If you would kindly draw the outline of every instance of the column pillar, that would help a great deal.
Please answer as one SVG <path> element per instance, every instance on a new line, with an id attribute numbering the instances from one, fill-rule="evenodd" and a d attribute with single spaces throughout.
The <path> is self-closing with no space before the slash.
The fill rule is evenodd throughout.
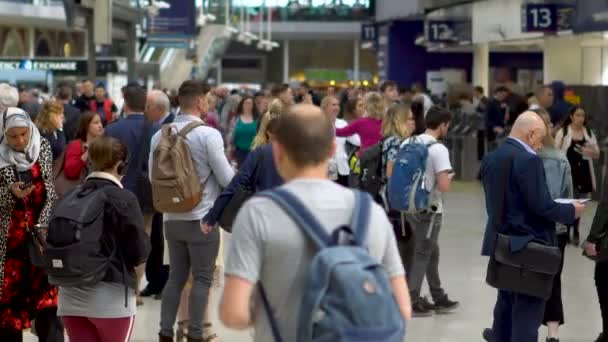
<path id="1" fill-rule="evenodd" d="M 289 83 L 289 82 L 290 74 L 289 76 L 290 70 L 289 61 L 290 51 L 289 40 L 284 40 L 283 43 L 283 83 Z"/>
<path id="2" fill-rule="evenodd" d="M 96 77 L 96 48 L 94 32 L 94 11 L 90 10 L 88 17 L 87 26 L 87 47 L 88 53 L 87 51 L 88 57 L 87 70 L 88 78 L 94 81 Z"/>
<path id="3" fill-rule="evenodd" d="M 489 74 L 490 70 L 489 53 L 489 43 L 481 43 L 474 46 L 473 77 L 473 85 L 483 87 L 486 92 L 486 96 L 491 96 L 493 90 L 489 89 Z"/>
<path id="4" fill-rule="evenodd" d="M 34 58 L 35 56 L 36 43 L 35 38 L 35 29 L 34 27 L 30 27 L 28 30 L 29 38 L 28 52 L 27 53 L 30 59 Z"/>
<path id="5" fill-rule="evenodd" d="M 127 77 L 130 82 L 136 81 L 135 78 L 136 53 L 137 47 L 136 27 L 135 24 L 130 23 L 128 24 L 127 51 L 127 62 L 128 68 L 127 73 Z"/>
<path id="6" fill-rule="evenodd" d="M 583 80 L 583 52 L 580 45 L 580 36 L 567 37 L 544 37 L 543 69 L 544 83 L 547 84 L 557 80 L 563 81 L 567 84 L 581 84 Z"/>
<path id="7" fill-rule="evenodd" d="M 360 43 L 359 39 L 354 41 L 353 52 L 353 81 L 356 83 L 360 81 Z"/>

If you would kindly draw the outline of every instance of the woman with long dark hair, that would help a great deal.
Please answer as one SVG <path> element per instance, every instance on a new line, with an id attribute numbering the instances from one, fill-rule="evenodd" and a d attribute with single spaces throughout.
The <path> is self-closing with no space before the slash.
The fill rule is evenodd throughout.
<path id="1" fill-rule="evenodd" d="M 575 198 L 589 198 L 596 188 L 596 182 L 593 164 L 593 160 L 599 158 L 600 152 L 596 136 L 588 126 L 586 113 L 582 107 L 574 105 L 571 109 L 561 128 L 557 131 L 555 139 L 555 147 L 566 153 L 571 166 Z M 580 218 L 573 227 L 572 244 L 579 245 L 579 230 Z"/>
<path id="2" fill-rule="evenodd" d="M 232 134 L 230 141 L 233 148 L 233 154 L 239 167 L 245 160 L 251 150 L 252 144 L 257 132 L 258 122 L 258 116 L 259 116 L 254 98 L 250 96 L 244 96 L 239 103 L 236 112 L 237 115 L 232 126 L 233 127 Z"/>

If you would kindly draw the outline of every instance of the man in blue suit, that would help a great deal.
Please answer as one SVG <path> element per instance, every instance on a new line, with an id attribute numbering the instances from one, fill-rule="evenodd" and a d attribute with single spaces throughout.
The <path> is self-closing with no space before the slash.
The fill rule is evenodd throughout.
<path id="1" fill-rule="evenodd" d="M 125 87 L 124 96 L 125 101 L 124 108 L 125 119 L 114 122 L 107 126 L 106 131 L 106 135 L 117 139 L 127 146 L 129 154 L 127 171 L 122 181 L 125 189 L 130 191 L 138 197 L 144 218 L 144 225 L 147 236 L 150 236 L 154 212 L 153 208 L 144 208 L 144 204 L 149 203 L 149 198 L 142 198 L 142 194 L 151 193 L 151 188 L 147 189 L 142 188 L 151 186 L 141 179 L 148 179 L 148 158 L 150 147 L 150 141 L 153 134 L 161 127 L 156 123 L 151 122 L 145 117 L 144 112 L 146 108 L 146 91 L 142 87 L 135 85 Z M 141 265 L 136 268 L 138 283 L 138 305 L 144 304 L 139 295 L 139 285 L 143 277 L 145 266 Z M 148 133 L 145 132 L 148 126 Z"/>
<path id="2" fill-rule="evenodd" d="M 557 246 L 557 239 L 553 222 L 569 224 L 582 214 L 585 206 L 577 202 L 573 204 L 559 204 L 553 201 L 546 185 L 543 163 L 536 153 L 542 146 L 542 142 L 547 132 L 542 118 L 533 112 L 524 112 L 515 122 L 511 134 L 505 143 L 483 160 L 480 174 L 484 189 L 488 218 L 481 255 L 488 256 L 494 254 L 497 232 L 511 236 L 511 251 L 522 250 L 532 240 L 544 242 L 548 245 Z M 492 342 L 538 342 L 538 330 L 542 321 L 545 305 L 544 299 L 507 291 L 499 290 L 494 312 L 494 321 L 491 336 Z M 503 202 L 499 197 L 503 194 L 504 174 L 509 181 L 504 192 L 504 218 L 497 219 L 499 209 L 496 204 Z M 513 158 L 511 170 L 505 172 L 506 160 Z M 498 227 L 496 222 L 505 222 Z M 487 330 L 483 336 L 489 338 Z"/>

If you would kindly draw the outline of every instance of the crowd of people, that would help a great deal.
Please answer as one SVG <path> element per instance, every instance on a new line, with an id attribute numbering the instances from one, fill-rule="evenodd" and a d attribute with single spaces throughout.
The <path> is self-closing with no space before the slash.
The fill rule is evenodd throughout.
<path id="1" fill-rule="evenodd" d="M 449 297 L 441 280 L 439 239 L 445 210 L 443 194 L 449 191 L 454 176 L 449 149 L 441 142 L 449 133 L 453 112 L 435 104 L 420 85 L 404 90 L 392 81 L 383 82 L 376 91 L 329 88 L 322 97 L 305 82 L 295 91 L 287 84 L 254 93 L 212 88 L 197 80 L 185 81 L 174 96 L 163 90 L 147 90 L 135 83 L 122 88 L 123 103 L 114 104 L 103 86 L 87 80 L 75 85 L 59 84 L 55 95 L 40 103 L 28 92 L 0 83 L 0 189 L 3 220 L 0 226 L 0 337 L 8 342 L 22 341 L 22 331 L 33 327 L 40 341 L 63 341 L 64 329 L 72 341 L 129 341 L 138 307 L 146 296 L 161 300 L 159 341 L 220 341 L 220 337 L 211 322 L 209 299 L 222 274 L 226 276 L 219 317 L 226 327 L 237 329 L 255 328 L 255 341 L 308 340 L 314 335 L 336 340 L 352 334 L 376 334 L 370 340 L 403 341 L 405 322 L 414 317 L 424 317 L 456 311 L 460 304 Z M 491 146 L 479 172 L 486 196 L 488 220 L 482 255 L 491 256 L 487 282 L 499 290 L 492 328 L 483 332 L 488 341 L 537 342 L 540 323 L 548 325 L 548 342 L 559 341 L 559 326 L 564 323 L 560 276 L 566 243 L 580 245 L 579 219 L 585 207 L 582 202 L 556 203 L 555 199 L 586 199 L 597 189 L 592 162 L 599 157 L 597 138 L 588 126 L 584 108 L 562 104 L 563 86 L 541 87 L 523 111 L 507 106 L 508 88 L 498 87 L 489 101 L 479 86 L 474 89 L 474 109 L 485 114 L 486 138 Z M 531 241 L 558 249 L 558 262 L 542 285 L 551 289 L 545 297 L 502 281 L 506 254 L 528 250 Z M 608 294 L 605 289 L 606 217 L 599 208 L 591 232 L 583 245 L 586 255 L 597 261 L 596 280 L 605 330 L 608 334 Z M 362 290 L 380 303 L 373 315 L 357 306 L 373 299 L 359 294 Z M 323 278 L 329 264 L 342 265 L 346 262 L 363 268 L 348 268 Z M 221 229 L 232 235 L 224 267 Z M 349 305 L 339 305 L 331 298 L 349 293 Z M 363 287 L 349 288 L 358 274 L 364 277 Z M 331 293 L 320 294 L 318 287 L 332 281 Z M 503 237 L 510 242 L 510 252 L 501 251 Z M 409 203 L 398 203 L 399 191 L 407 195 Z M 328 251 L 337 246 L 349 247 L 335 255 Z M 421 292 L 426 277 L 430 299 Z M 144 273 L 148 284 L 141 289 Z M 597 342 L 608 341 L 602 333 Z"/>

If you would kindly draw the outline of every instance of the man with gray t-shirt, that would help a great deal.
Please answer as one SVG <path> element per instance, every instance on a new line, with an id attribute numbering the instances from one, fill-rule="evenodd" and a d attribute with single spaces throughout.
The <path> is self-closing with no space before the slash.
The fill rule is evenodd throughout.
<path id="1" fill-rule="evenodd" d="M 220 308 L 220 318 L 227 327 L 235 329 L 245 329 L 254 324 L 256 341 L 272 341 L 273 337 L 268 318 L 259 300 L 255 299 L 252 311 L 250 306 L 256 283 L 262 283 L 278 324 L 279 333 L 285 341 L 296 341 L 298 314 L 308 268 L 317 251 L 316 247 L 281 208 L 270 199 L 256 197 L 247 202 L 239 212 L 235 221 L 225 270 L 226 278 L 224 294 Z M 307 105 L 295 105 L 279 119 L 276 136 L 273 142 L 273 153 L 279 173 L 287 182 L 282 188 L 298 198 L 330 233 L 330 229 L 350 224 L 355 202 L 355 192 L 327 180 L 328 162 L 335 150 L 333 122 L 322 113 L 318 107 Z M 411 306 L 403 269 L 392 228 L 383 209 L 375 203 L 371 210 L 367 245 L 371 256 L 384 266 L 390 278 L 392 290 L 404 319 L 411 318 Z"/>
<path id="2" fill-rule="evenodd" d="M 460 303 L 450 300 L 441 285 L 439 273 L 439 251 L 438 238 L 443 218 L 443 193 L 449 191 L 453 175 L 448 150 L 445 146 L 436 141 L 447 134 L 452 115 L 449 111 L 436 106 L 430 108 L 425 118 L 427 128 L 425 133 L 404 141 L 402 146 L 414 141 L 428 145 L 428 154 L 424 179 L 426 189 L 430 189 L 430 205 L 428 209 L 422 212 L 414 214 L 406 214 L 407 219 L 413 230 L 415 242 L 415 255 L 408 278 L 411 287 L 410 292 L 413 303 L 413 311 L 414 317 L 432 316 L 433 312 L 440 313 L 447 313 L 457 308 Z M 421 286 L 426 275 L 433 301 L 433 305 L 425 298 L 420 297 Z"/>

